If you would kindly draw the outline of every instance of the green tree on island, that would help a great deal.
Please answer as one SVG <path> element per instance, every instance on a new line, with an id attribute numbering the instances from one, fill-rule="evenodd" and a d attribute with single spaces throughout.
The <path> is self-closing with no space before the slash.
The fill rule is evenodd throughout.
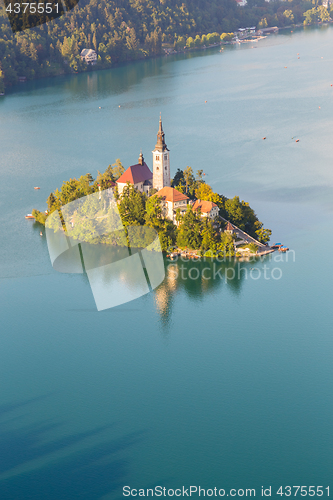
<path id="1" fill-rule="evenodd" d="M 124 226 L 133 225 L 144 225 L 145 221 L 145 209 L 147 196 L 143 193 L 141 193 L 137 190 L 128 182 L 123 191 L 118 208 Z"/>
<path id="2" fill-rule="evenodd" d="M 255 225 L 257 228 L 257 230 L 255 231 L 257 238 L 260 242 L 265 244 L 269 242 L 272 232 L 270 229 L 267 229 L 263 228 L 263 223 L 259 221 L 258 220 L 255 224 Z"/>
<path id="3" fill-rule="evenodd" d="M 195 179 L 194 177 L 192 168 L 189 166 L 187 166 L 183 173 L 185 184 L 185 190 L 186 194 L 188 194 L 190 189 L 193 185 L 195 183 Z"/>
<path id="4" fill-rule="evenodd" d="M 162 215 L 162 211 L 161 202 L 162 198 L 157 196 L 150 196 L 146 202 L 146 208 L 145 221 L 146 225 L 151 227 L 155 229 L 159 229 L 161 227 L 163 219 Z"/>
<path id="5" fill-rule="evenodd" d="M 172 178 L 171 187 L 177 188 L 175 187 L 177 186 L 185 186 L 185 182 L 184 175 L 183 171 L 178 168 L 176 173 L 173 179 Z"/>
<path id="6" fill-rule="evenodd" d="M 216 230 L 214 230 L 212 222 L 207 218 L 203 221 L 202 235 L 202 239 L 201 246 L 204 252 L 210 250 L 215 254 L 218 248 L 218 241 L 216 235 Z"/>
<path id="7" fill-rule="evenodd" d="M 119 158 L 117 158 L 114 164 L 112 164 L 113 169 L 111 170 L 113 178 L 114 181 L 118 180 L 121 175 L 125 172 L 125 170 Z"/>
<path id="8" fill-rule="evenodd" d="M 180 247 L 188 247 L 192 249 L 199 249 L 201 245 L 202 238 L 201 233 L 201 223 L 200 218 L 195 211 L 194 212 L 190 206 L 183 217 L 178 230 L 177 241 L 177 245 Z"/>

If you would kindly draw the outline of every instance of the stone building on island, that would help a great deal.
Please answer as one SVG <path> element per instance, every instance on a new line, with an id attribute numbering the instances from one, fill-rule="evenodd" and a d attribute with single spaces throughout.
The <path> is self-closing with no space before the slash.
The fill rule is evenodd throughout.
<path id="1" fill-rule="evenodd" d="M 189 199 L 186 195 L 171 187 L 164 187 L 156 193 L 156 197 L 157 196 L 161 197 L 162 213 L 163 216 L 175 222 L 176 213 L 177 209 L 180 209 L 180 213 L 182 216 L 186 212 L 189 200 Z"/>
<path id="2" fill-rule="evenodd" d="M 144 192 L 148 195 L 153 186 L 153 174 L 145 162 L 141 151 L 137 164 L 130 166 L 120 177 L 117 181 L 118 191 L 119 194 L 122 194 L 124 188 L 128 182 L 133 185 L 135 189 L 139 190 L 140 192 Z"/>
<path id="3" fill-rule="evenodd" d="M 200 211 L 201 215 L 201 217 L 207 217 L 213 219 L 219 214 L 219 210 L 217 205 L 211 201 L 207 201 L 198 199 L 194 203 L 192 207 L 194 211 Z"/>
<path id="4" fill-rule="evenodd" d="M 119 195 L 121 194 L 127 182 L 128 182 L 141 192 L 145 192 L 148 196 L 152 188 L 159 190 L 171 186 L 169 150 L 165 142 L 165 135 L 163 130 L 161 117 L 160 116 L 159 125 L 159 129 L 157 135 L 157 141 L 153 154 L 153 171 L 152 173 L 144 160 L 144 158 L 141 151 L 138 163 L 129 167 L 116 182 L 117 182 Z"/>
<path id="5" fill-rule="evenodd" d="M 121 195 L 126 184 L 129 183 L 137 190 L 145 193 L 150 196 L 152 189 L 156 190 L 155 195 L 161 197 L 162 212 L 163 216 L 171 220 L 175 223 L 176 212 L 178 208 L 183 216 L 190 202 L 189 197 L 177 190 L 171 187 L 169 150 L 165 141 L 165 134 L 163 130 L 161 116 L 160 119 L 156 145 L 152 152 L 153 156 L 153 173 L 145 162 L 142 151 L 137 164 L 130 166 L 121 176 L 117 181 L 118 193 Z M 208 201 L 196 200 L 192 206 L 194 210 L 200 209 L 201 216 L 213 219 L 217 216 L 219 211 L 216 204 Z"/>

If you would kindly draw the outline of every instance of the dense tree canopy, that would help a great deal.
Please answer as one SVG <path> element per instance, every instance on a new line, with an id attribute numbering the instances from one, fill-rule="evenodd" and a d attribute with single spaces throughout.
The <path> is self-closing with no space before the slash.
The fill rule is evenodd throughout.
<path id="1" fill-rule="evenodd" d="M 248 6 L 238 7 L 234 0 L 81 0 L 75 8 L 59 18 L 46 24 L 13 34 L 8 19 L 4 4 L 0 8 L 0 92 L 4 91 L 4 85 L 11 85 L 17 83 L 19 75 L 29 79 L 65 73 L 90 70 L 89 65 L 81 61 L 80 53 L 83 48 L 91 48 L 97 50 L 98 60 L 95 69 L 111 67 L 113 64 L 161 54 L 163 44 L 177 49 L 194 48 L 230 39 L 232 32 L 243 26 L 284 26 L 293 22 L 306 23 L 328 19 L 330 13 L 322 6 L 318 6 L 318 0 L 289 0 L 287 9 L 286 2 L 257 0 L 248 0 Z"/>

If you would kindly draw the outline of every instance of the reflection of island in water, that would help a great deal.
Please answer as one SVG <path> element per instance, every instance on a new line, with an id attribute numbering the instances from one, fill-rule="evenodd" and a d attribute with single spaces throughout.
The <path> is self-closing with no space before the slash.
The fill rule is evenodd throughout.
<path id="1" fill-rule="evenodd" d="M 175 261 L 163 256 L 157 231 L 147 226 L 123 226 L 112 191 L 108 189 L 76 200 L 51 213 L 47 219 L 45 228 L 50 259 L 55 270 L 65 273 L 86 273 L 89 281 L 98 310 L 108 309 L 131 301 L 154 290 L 157 310 L 163 322 L 167 322 L 171 312 L 173 299 L 176 292 L 184 290 L 186 295 L 195 301 L 225 285 L 232 293 L 238 294 L 245 279 L 258 279 L 256 272 L 261 272 L 251 258 L 249 262 L 241 262 L 233 257 L 220 256 L 215 258 L 203 257 L 197 260 L 180 257 Z"/>
<path id="2" fill-rule="evenodd" d="M 243 282 L 247 279 L 257 279 L 259 267 L 255 261 L 241 262 L 232 257 L 222 260 L 207 258 L 202 258 L 198 260 L 180 259 L 175 262 L 164 256 L 165 277 L 163 281 L 162 270 L 157 273 L 158 282 L 154 287 L 154 276 L 159 269 L 161 254 L 150 251 L 146 253 L 149 260 L 143 261 L 140 256 L 145 249 L 134 248 L 130 250 L 126 247 L 115 247 L 111 245 L 94 245 L 81 243 L 82 261 L 83 266 L 75 271 L 77 255 L 73 251 L 75 247 L 62 254 L 60 263 L 64 273 L 78 272 L 87 275 L 91 286 L 96 303 L 106 301 L 105 307 L 98 307 L 98 309 L 105 309 L 126 303 L 152 291 L 155 296 L 155 305 L 163 323 L 167 323 L 171 316 L 173 302 L 177 293 L 184 292 L 190 299 L 199 301 L 204 297 L 225 287 L 237 296 L 241 291 Z M 270 260 L 268 256 L 259 260 Z"/>
<path id="3" fill-rule="evenodd" d="M 98 310 L 107 309 L 128 302 L 148 293 L 150 289 L 154 289 L 163 281 L 165 274 L 163 258 L 158 233 L 152 228 L 144 226 L 127 225 L 123 226 L 115 199 L 112 190 L 108 189 L 75 200 L 52 212 L 48 217 L 45 225 L 48 248 L 51 261 L 53 268 L 60 272 L 69 273 L 81 273 L 86 272 Z"/>
<path id="4" fill-rule="evenodd" d="M 243 262 L 237 261 L 233 258 L 227 258 L 222 262 L 215 259 L 208 258 L 194 261 L 186 260 L 171 261 L 165 258 L 166 273 L 166 277 L 159 287 L 154 291 L 156 307 L 163 321 L 167 322 L 171 314 L 172 309 L 173 299 L 177 292 L 184 290 L 187 296 L 194 300 L 200 300 L 203 296 L 213 292 L 225 286 L 235 294 L 239 294 L 244 280 L 249 277 L 251 272 L 254 272 L 254 262 Z"/>

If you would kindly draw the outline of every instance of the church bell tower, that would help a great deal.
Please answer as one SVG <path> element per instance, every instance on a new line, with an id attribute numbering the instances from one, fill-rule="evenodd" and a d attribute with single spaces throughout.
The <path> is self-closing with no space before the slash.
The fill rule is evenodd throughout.
<path id="1" fill-rule="evenodd" d="M 171 187 L 170 174 L 170 170 L 169 151 L 165 142 L 165 135 L 162 126 L 162 121 L 160 115 L 159 126 L 159 130 L 157 134 L 157 142 L 154 149 L 153 154 L 153 188 L 159 190 L 165 187 Z"/>

